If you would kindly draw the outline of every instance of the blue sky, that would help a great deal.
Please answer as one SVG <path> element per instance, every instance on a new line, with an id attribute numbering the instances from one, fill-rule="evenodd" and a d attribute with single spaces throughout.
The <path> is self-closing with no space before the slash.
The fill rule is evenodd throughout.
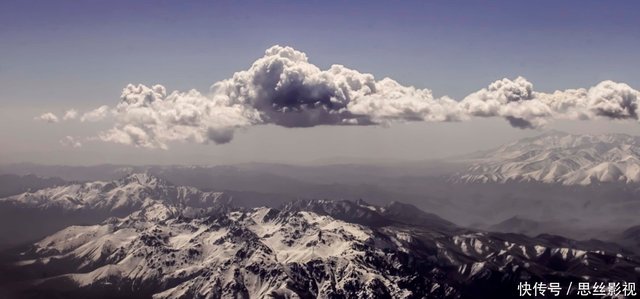
<path id="1" fill-rule="evenodd" d="M 379 79 L 388 76 L 406 85 L 432 89 L 435 95 L 449 95 L 459 99 L 497 79 L 522 75 L 543 91 L 591 86 L 605 79 L 625 82 L 634 87 L 640 86 L 640 2 L 634 1 L 263 1 L 1 1 L 0 7 L 0 102 L 11 120 L 4 120 L 5 131 L 0 131 L 0 137 L 16 151 L 39 144 L 33 140 L 27 142 L 5 127 L 31 127 L 34 111 L 73 107 L 89 109 L 99 105 L 116 103 L 123 87 L 128 83 L 163 84 L 172 90 L 207 89 L 214 82 L 229 77 L 236 71 L 245 69 L 272 44 L 288 45 L 305 52 L 313 63 L 323 68 L 338 64 L 373 74 Z M 31 128 L 33 134 L 46 134 Z M 15 115 L 24 116 L 24 124 Z"/>
<path id="2" fill-rule="evenodd" d="M 106 97 L 117 95 L 124 84 L 131 82 L 162 83 L 174 89 L 207 88 L 210 84 L 246 67 L 273 44 L 289 45 L 306 52 L 314 63 L 326 67 L 336 62 L 380 77 L 389 76 L 403 83 L 432 89 L 436 93 L 460 97 L 498 78 L 523 75 L 542 89 L 553 89 L 588 86 L 606 78 L 637 85 L 640 75 L 637 52 L 640 47 L 640 4 L 633 1 L 507 1 L 439 2 L 417 1 L 396 2 L 264 1 L 257 2 L 161 1 L 3 1 L 0 7 L 0 37 L 3 42 L 0 72 L 3 93 L 28 101 L 50 101 L 38 95 L 40 91 L 22 92 L 26 86 L 41 86 L 58 98 L 79 101 L 104 101 Z M 94 96 L 69 96 L 66 90 L 80 86 Z"/>

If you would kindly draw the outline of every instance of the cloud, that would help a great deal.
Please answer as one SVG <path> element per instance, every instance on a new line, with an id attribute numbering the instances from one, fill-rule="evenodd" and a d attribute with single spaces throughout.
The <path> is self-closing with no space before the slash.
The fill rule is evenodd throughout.
<path id="1" fill-rule="evenodd" d="M 570 89 L 549 93 L 537 92 L 533 90 L 533 85 L 521 76 L 514 80 L 506 79 L 498 80 L 487 87 L 464 98 L 460 104 L 469 115 L 481 117 L 491 117 L 500 116 L 508 120 L 513 127 L 532 128 L 539 127 L 554 119 L 584 120 L 599 119 L 627 119 L 638 120 L 638 110 L 640 98 L 640 92 L 623 83 L 618 83 L 611 81 L 604 81 L 590 88 Z"/>
<path id="2" fill-rule="evenodd" d="M 213 84 L 209 93 L 204 95 L 197 91 L 167 93 L 166 88 L 160 85 L 148 86 L 131 84 L 124 88 L 120 101 L 115 109 L 116 123 L 115 127 L 101 134 L 101 140 L 152 148 L 166 148 L 169 141 L 191 141 L 203 143 L 212 142 L 219 144 L 230 142 L 235 129 L 254 125 L 271 124 L 286 127 L 311 127 L 321 125 L 372 125 L 411 121 L 458 121 L 465 117 L 455 101 L 449 98 L 434 98 L 430 90 L 404 86 L 389 78 L 376 81 L 373 75 L 359 72 L 340 65 L 334 65 L 325 71 L 308 62 L 306 54 L 288 47 L 274 46 L 267 50 L 264 56 L 253 63 L 248 70 L 237 72 L 230 78 Z"/>
<path id="3" fill-rule="evenodd" d="M 640 100 L 640 93 L 624 83 L 618 83 L 611 81 L 604 81 L 589 90 L 587 94 L 588 100 L 588 108 L 594 115 L 599 116 L 616 119 L 638 119 L 638 103 Z"/>
<path id="4" fill-rule="evenodd" d="M 342 65 L 334 65 L 324 70 L 309 62 L 307 55 L 290 47 L 272 46 L 247 69 L 236 73 L 230 78 L 214 83 L 208 92 L 204 94 L 196 90 L 168 92 L 162 84 L 152 86 L 129 84 L 123 90 L 119 102 L 113 107 L 103 106 L 82 115 L 80 121 L 99 121 L 113 115 L 114 127 L 97 134 L 100 140 L 141 147 L 166 149 L 171 141 L 224 144 L 232 140 L 236 129 L 259 125 L 270 124 L 286 127 L 385 125 L 396 122 L 438 122 L 465 121 L 477 117 L 501 117 L 514 127 L 526 129 L 540 127 L 555 119 L 568 119 L 585 120 L 601 118 L 616 119 L 638 119 L 639 92 L 623 83 L 604 81 L 591 88 L 570 89 L 546 93 L 536 91 L 532 83 L 522 77 L 498 80 L 458 101 L 445 96 L 436 98 L 430 90 L 403 85 L 390 78 L 377 79 L 372 75 L 348 68 Z"/>
<path id="5" fill-rule="evenodd" d="M 142 129 L 133 125 L 124 125 L 123 127 L 115 128 L 109 130 L 100 134 L 99 137 L 101 140 L 130 145 L 135 145 L 140 147 L 155 148 L 160 148 L 165 149 L 167 148 L 166 144 L 158 142 L 152 136 L 148 136 L 148 134 Z"/>
<path id="6" fill-rule="evenodd" d="M 78 140 L 71 136 L 66 136 L 58 142 L 64 146 L 72 147 L 74 148 L 78 148 L 82 147 L 82 143 Z"/>
<path id="7" fill-rule="evenodd" d="M 62 118 L 62 120 L 71 120 L 75 119 L 78 115 L 78 114 L 77 110 L 73 109 L 69 109 L 71 110 L 67 110 Z"/>
<path id="8" fill-rule="evenodd" d="M 85 113 L 81 116 L 80 121 L 83 122 L 87 121 L 90 122 L 95 122 L 103 120 L 107 117 L 110 111 L 110 109 L 106 104 L 95 109 Z"/>
<path id="9" fill-rule="evenodd" d="M 455 108 L 454 102 L 447 98 L 435 99 L 430 90 L 404 86 L 389 78 L 376 81 L 373 75 L 359 72 L 340 65 L 333 65 L 327 70 L 322 70 L 309 62 L 306 55 L 289 47 L 274 46 L 267 50 L 264 56 L 256 61 L 248 70 L 235 73 L 232 78 L 213 84 L 212 92 L 223 101 L 232 104 L 238 104 L 257 110 L 263 123 L 269 123 L 287 127 L 310 127 L 320 125 L 366 125 L 379 124 L 397 121 L 437 121 L 458 120 L 461 116 Z"/>
<path id="10" fill-rule="evenodd" d="M 34 118 L 35 120 L 44 121 L 50 123 L 55 123 L 59 122 L 59 118 L 54 114 L 50 112 L 48 112 L 41 114 L 41 115 Z"/>
<path id="11" fill-rule="evenodd" d="M 503 117 L 513 126 L 519 128 L 531 128 L 538 127 L 545 124 L 548 117 L 552 116 L 552 111 L 550 107 L 536 98 L 532 84 L 522 77 L 518 77 L 514 80 L 506 79 L 499 80 L 494 82 L 487 87 L 471 94 L 464 98 L 460 103 L 463 108 L 470 116 L 485 117 Z"/>
<path id="12" fill-rule="evenodd" d="M 116 121 L 115 127 L 99 135 L 101 140 L 149 148 L 167 148 L 167 141 L 188 141 L 202 143 L 212 142 L 220 144 L 230 141 L 236 128 L 262 123 L 261 115 L 254 109 L 242 104 L 229 103 L 227 99 L 217 96 L 205 96 L 194 90 L 186 92 L 173 92 L 168 95 L 164 86 L 156 85 L 151 87 L 130 84 L 123 90 L 120 102 L 114 110 Z"/>

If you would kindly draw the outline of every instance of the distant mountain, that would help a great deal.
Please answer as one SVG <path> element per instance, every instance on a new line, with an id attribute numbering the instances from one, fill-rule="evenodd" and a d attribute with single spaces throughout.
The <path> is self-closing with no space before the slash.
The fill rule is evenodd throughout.
<path id="1" fill-rule="evenodd" d="M 0 177 L 0 198 L 18 194 L 29 191 L 33 191 L 44 188 L 66 184 L 66 181 L 55 177 L 41 177 L 33 174 L 25 175 L 2 174 Z"/>
<path id="2" fill-rule="evenodd" d="M 579 242 L 555 236 L 528 237 L 516 234 L 489 233 L 460 228 L 433 215 L 400 202 L 378 207 L 362 201 L 301 200 L 289 203 L 280 208 L 239 208 L 226 201 L 215 200 L 207 209 L 196 201 L 156 200 L 123 218 L 111 218 L 98 225 L 70 226 L 41 240 L 7 261 L 0 270 L 0 293 L 16 298 L 335 298 L 495 298 L 516 297 L 518 281 L 558 282 L 595 281 L 601 280 L 636 281 L 640 278 L 640 260 L 618 248 L 599 242 Z"/>
<path id="3" fill-rule="evenodd" d="M 215 203 L 230 201 L 233 197 L 221 192 L 204 192 L 192 187 L 177 186 L 147 173 L 135 173 L 113 181 L 99 181 L 83 183 L 68 183 L 61 185 L 28 192 L 0 199 L 0 248 L 15 245 L 38 238 L 70 225 L 77 224 L 92 224 L 99 223 L 109 217 L 123 217 L 133 212 L 159 202 L 166 202 L 180 206 L 201 207 L 213 207 Z"/>
<path id="4" fill-rule="evenodd" d="M 114 180 L 120 178 L 124 175 L 131 173 L 145 171 L 139 167 L 124 165 L 104 164 L 100 165 L 84 166 L 50 165 L 27 163 L 17 163 L 11 164 L 0 165 L 0 174 L 6 174 L 27 175 L 31 174 L 43 177 L 58 177 L 67 181 L 85 181 L 108 180 Z"/>
<path id="5" fill-rule="evenodd" d="M 567 185 L 588 185 L 594 183 L 619 182 L 626 183 L 640 183 L 640 137 L 621 134 L 589 135 L 574 135 L 556 131 L 552 131 L 536 137 L 523 139 L 480 154 L 472 160 L 472 166 L 454 176 L 454 180 L 465 182 L 507 182 L 511 181 L 522 182 L 535 181 L 549 183 L 559 183 Z"/>
<path id="6" fill-rule="evenodd" d="M 493 225 L 488 228 L 491 231 L 522 234 L 530 236 L 534 236 L 540 234 L 541 232 L 540 230 L 542 225 L 540 222 L 532 220 L 517 216 L 514 216 L 510 218 L 498 223 Z"/>
<path id="7" fill-rule="evenodd" d="M 617 230 L 608 227 L 604 227 L 597 223 L 590 224 L 595 229 L 589 229 L 584 227 L 580 227 L 581 223 L 576 223 L 575 219 L 561 219 L 555 219 L 533 220 L 522 216 L 516 215 L 494 224 L 482 227 L 489 231 L 496 232 L 521 234 L 533 237 L 546 234 L 551 234 L 565 236 L 578 236 L 581 240 L 597 238 L 608 241 L 612 241 L 610 232 L 617 232 Z M 570 213 L 568 210 L 564 213 Z M 591 232 L 590 234 L 584 232 Z"/>
<path id="8" fill-rule="evenodd" d="M 0 203 L 6 203 L 18 206 L 31 207 L 41 209 L 49 209 L 56 208 L 68 211 L 86 210 L 125 211 L 129 213 L 134 210 L 147 206 L 157 201 L 171 201 L 175 203 L 184 204 L 206 206 L 220 199 L 224 194 L 220 192 L 204 192 L 192 187 L 176 186 L 162 179 L 147 173 L 134 173 L 117 180 L 107 182 L 103 181 L 63 185 L 25 193 L 0 199 Z"/>
<path id="9" fill-rule="evenodd" d="M 618 243 L 639 253 L 640 253 L 640 225 L 630 227 L 625 230 L 618 236 L 614 240 Z"/>
<path id="10" fill-rule="evenodd" d="M 396 177 L 414 176 L 425 177 L 450 175 L 460 170 L 464 167 L 455 161 L 433 160 L 403 162 L 380 161 L 368 163 L 324 164 L 316 164 L 304 165 L 273 163 L 247 163 L 212 165 L 120 165 L 108 164 L 81 166 L 47 165 L 27 163 L 23 163 L 0 165 L 0 174 L 28 175 L 33 174 L 43 177 L 57 177 L 69 181 L 81 181 L 114 180 L 131 173 L 147 172 L 166 179 L 177 184 L 186 184 L 196 187 L 221 187 L 243 191 L 265 191 L 263 190 L 246 190 L 238 187 L 247 182 L 258 185 L 252 189 L 261 189 L 268 188 L 272 182 L 279 184 L 302 183 L 324 184 L 343 183 L 370 183 Z M 213 180 L 217 186 L 211 186 Z M 258 180 L 266 178 L 266 182 Z"/>

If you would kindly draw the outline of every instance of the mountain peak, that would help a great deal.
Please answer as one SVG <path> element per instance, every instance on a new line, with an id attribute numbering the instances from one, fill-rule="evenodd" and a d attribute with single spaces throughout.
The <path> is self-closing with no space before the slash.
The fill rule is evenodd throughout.
<path id="1" fill-rule="evenodd" d="M 124 184 L 138 183 L 142 185 L 149 186 L 166 185 L 170 183 L 152 174 L 148 171 L 144 172 L 130 173 L 121 179 L 119 180 Z"/>
<path id="2" fill-rule="evenodd" d="M 229 196 L 221 192 L 205 192 L 192 187 L 174 185 L 148 172 L 131 173 L 118 180 L 105 182 L 101 181 L 71 184 L 41 189 L 34 192 L 27 192 L 2 199 L 5 202 L 12 202 L 30 207 L 43 209 L 55 207 L 70 211 L 114 211 L 120 217 L 136 209 L 159 203 L 180 209 L 190 208 L 199 210 L 213 208 L 223 205 L 229 205 L 231 200 Z"/>
<path id="3" fill-rule="evenodd" d="M 356 202 L 347 200 L 316 200 L 298 200 L 285 204 L 283 211 L 293 211 L 291 212 L 304 211 L 313 212 L 320 215 L 327 215 L 337 219 L 343 220 L 349 222 L 373 226 L 382 226 L 387 225 L 391 222 L 378 212 L 371 208 L 372 206 L 365 205 L 364 201 L 360 201 Z"/>
<path id="4" fill-rule="evenodd" d="M 547 183 L 561 183 L 567 185 L 581 184 L 586 185 L 593 183 L 607 182 L 640 183 L 640 138 L 624 134 L 578 135 L 552 130 L 541 135 L 520 140 L 483 153 L 466 171 L 456 175 L 453 180 L 467 182 L 497 182 L 501 183 L 511 181 L 535 181 Z"/>

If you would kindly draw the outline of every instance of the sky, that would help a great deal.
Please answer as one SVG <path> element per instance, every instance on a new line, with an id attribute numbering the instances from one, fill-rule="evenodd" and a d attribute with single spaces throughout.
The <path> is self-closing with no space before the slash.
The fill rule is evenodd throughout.
<path id="1" fill-rule="evenodd" d="M 330 114 L 317 123 L 301 122 L 261 108 L 262 98 L 256 98 L 235 122 L 206 118 L 176 134 L 165 130 L 174 123 L 152 128 L 145 120 L 131 118 L 142 110 L 123 110 L 99 121 L 79 121 L 83 114 L 103 105 L 115 110 L 127 84 L 163 85 L 167 92 L 197 90 L 206 98 L 212 84 L 232 78 L 236 72 L 250 69 L 275 44 L 306 54 L 309 63 L 324 71 L 336 63 L 362 74 L 372 74 L 377 82 L 388 76 L 400 84 L 389 91 L 408 93 L 439 107 L 450 107 L 440 97 L 447 96 L 457 103 L 498 80 L 524 77 L 536 92 L 550 94 L 557 90 L 590 88 L 607 79 L 640 88 L 640 18 L 636 17 L 640 7 L 638 1 L 455 1 L 39 1 L 1 1 L 0 14 L 0 163 L 31 162 L 53 164 L 214 164 L 260 161 L 293 163 L 332 160 L 420 160 L 444 157 L 484 149 L 553 128 L 578 133 L 640 133 L 637 115 L 606 118 L 598 107 L 587 107 L 588 116 L 573 116 L 553 110 L 554 116 L 523 114 L 522 108 L 502 109 L 493 117 L 477 117 L 487 113 L 469 108 L 453 117 L 473 120 L 449 121 L 449 114 L 425 114 L 425 109 L 411 108 L 408 116 L 365 101 L 340 113 L 339 121 L 356 119 L 365 125 L 336 125 Z M 152 140 L 141 142 L 123 128 L 140 127 Z M 343 77 L 334 77 L 304 90 L 314 94 Z M 526 120 L 524 130 L 504 120 L 515 115 Z M 61 120 L 68 109 L 78 110 L 78 116 L 68 121 Z M 403 88 L 411 86 L 432 91 L 432 96 Z M 494 95 L 488 92 L 470 100 L 485 102 Z M 50 122 L 40 116 L 51 111 L 60 121 Z M 245 115 L 253 112 L 265 114 L 251 119 Z M 413 98 L 403 103 L 411 107 L 417 105 Z M 101 132 L 112 132 L 111 137 L 99 138 Z M 144 112 L 156 113 L 160 108 L 153 106 Z M 374 105 L 377 110 L 357 114 Z M 226 89 L 221 93 L 230 98 L 231 91 Z M 413 121 L 417 117 L 430 121 Z"/>

